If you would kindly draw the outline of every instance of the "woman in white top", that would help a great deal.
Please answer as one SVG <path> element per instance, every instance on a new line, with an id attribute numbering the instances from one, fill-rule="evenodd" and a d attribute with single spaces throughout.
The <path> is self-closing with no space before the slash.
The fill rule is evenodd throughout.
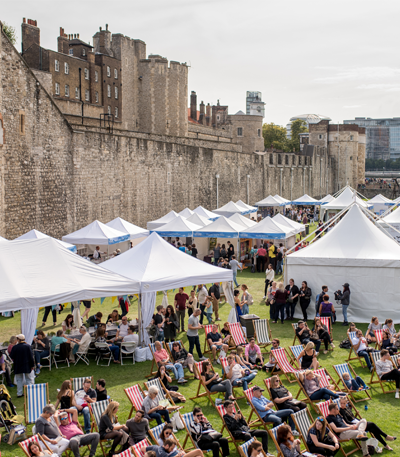
<path id="1" fill-rule="evenodd" d="M 265 287 L 263 300 L 264 299 L 266 298 L 269 285 L 272 284 L 273 280 L 274 280 L 275 272 L 273 268 L 272 264 L 269 264 L 266 271 Z"/>
<path id="2" fill-rule="evenodd" d="M 375 316 L 373 316 L 366 332 L 365 336 L 367 339 L 368 343 L 375 342 L 376 342 L 376 339 L 374 331 L 382 329 L 382 325 L 379 322 L 378 318 Z"/>
<path id="3" fill-rule="evenodd" d="M 386 319 L 384 324 L 383 327 L 384 330 L 388 330 L 392 338 L 393 337 L 398 338 L 399 334 L 396 331 L 394 325 L 393 320 L 389 318 L 390 319 Z"/>
<path id="4" fill-rule="evenodd" d="M 65 319 L 62 323 L 62 328 L 64 333 L 68 330 L 72 330 L 74 327 L 74 321 L 73 316 L 72 314 L 68 314 Z"/>

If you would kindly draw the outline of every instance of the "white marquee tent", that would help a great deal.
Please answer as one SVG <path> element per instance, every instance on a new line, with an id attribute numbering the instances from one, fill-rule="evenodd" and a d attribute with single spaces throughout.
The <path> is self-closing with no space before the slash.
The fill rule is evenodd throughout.
<path id="1" fill-rule="evenodd" d="M 256 207 L 252 206 L 249 205 L 245 203 L 241 200 L 238 200 L 236 203 L 236 205 L 242 208 L 246 211 L 246 214 L 248 214 L 252 213 L 257 212 L 258 209 Z"/>
<path id="2" fill-rule="evenodd" d="M 149 235 L 149 231 L 133 224 L 119 217 L 118 217 L 106 224 L 104 224 L 110 227 L 121 232 L 129 235 L 129 240 L 143 239 Z"/>
<path id="3" fill-rule="evenodd" d="M 284 206 L 285 203 L 270 195 L 269 196 L 260 201 L 259 200 L 256 204 L 255 202 L 255 206 L 260 207 L 269 207 L 280 206 Z"/>
<path id="4" fill-rule="evenodd" d="M 240 238 L 265 239 L 285 239 L 295 235 L 295 230 L 296 229 L 281 225 L 273 220 L 269 217 L 266 217 L 254 226 L 245 230 L 243 230 L 239 233 Z"/>
<path id="5" fill-rule="evenodd" d="M 273 217 L 272 220 L 283 226 L 294 229 L 296 234 L 303 232 L 305 232 L 305 225 L 301 224 L 286 217 L 279 213 Z"/>
<path id="6" fill-rule="evenodd" d="M 222 216 L 229 217 L 234 214 L 237 213 L 242 214 L 246 214 L 247 210 L 244 208 L 239 206 L 235 203 L 232 201 L 228 202 L 228 203 L 217 209 L 213 210 L 213 213 L 218 214 Z"/>
<path id="7" fill-rule="evenodd" d="M 210 211 L 201 206 L 199 206 L 193 210 L 194 212 L 195 213 L 201 216 L 211 220 L 216 220 L 220 215 Z"/>
<path id="8" fill-rule="evenodd" d="M 31 239 L 39 239 L 48 238 L 49 236 L 37 230 L 33 229 L 17 238 L 14 241 L 26 240 Z M 56 241 L 69 250 L 75 253 L 77 252 L 77 249 L 75 245 L 67 243 L 63 241 L 59 240 L 56 239 Z"/>
<path id="9" fill-rule="evenodd" d="M 291 201 L 286 199 L 282 197 L 277 194 L 273 196 L 276 200 L 283 204 L 283 206 L 287 206 L 291 204 Z"/>
<path id="10" fill-rule="evenodd" d="M 185 218 L 188 218 L 194 214 L 194 212 L 188 208 L 186 208 L 184 209 L 178 213 L 181 216 Z"/>
<path id="11" fill-rule="evenodd" d="M 203 237 L 210 238 L 208 237 L 217 238 L 238 238 L 238 233 L 243 229 L 243 225 L 237 223 L 230 220 L 223 216 L 222 216 L 207 226 L 197 230 L 193 234 L 194 237 Z"/>
<path id="12" fill-rule="evenodd" d="M 213 222 L 209 219 L 196 213 L 193 214 L 193 215 L 187 218 L 187 221 L 195 224 L 201 226 L 199 227 L 203 227 L 212 223 Z"/>
<path id="13" fill-rule="evenodd" d="M 392 206 L 396 204 L 391 200 L 380 194 L 379 194 L 368 200 L 368 204 L 373 205 L 373 207 L 372 211 L 377 214 L 383 214 L 388 208 L 388 206 Z"/>
<path id="14" fill-rule="evenodd" d="M 310 205 L 312 206 L 319 205 L 321 204 L 321 201 L 319 201 L 311 197 L 307 194 L 304 194 L 304 195 L 292 201 L 291 203 L 295 205 L 303 205 L 307 206 Z"/>
<path id="15" fill-rule="evenodd" d="M 351 296 L 348 311 L 349 321 L 364 322 L 370 322 L 372 316 L 376 315 L 382 321 L 389 317 L 396 321 L 400 319 L 400 309 L 397 305 L 400 292 L 400 283 L 398 279 L 400 272 L 400 246 L 376 226 L 363 212 L 358 204 L 353 204 L 347 213 L 337 225 L 320 239 L 309 246 L 296 252 L 290 253 L 287 258 L 286 278 L 294 278 L 296 285 L 306 280 L 313 293 L 312 304 L 315 300 L 315 296 L 320 290 L 322 284 L 326 284 L 331 292 L 342 288 L 345 281 L 350 284 Z M 338 319 L 342 317 L 340 305 L 337 309 Z"/>
<path id="16" fill-rule="evenodd" d="M 366 208 L 370 208 L 373 206 L 359 198 L 356 194 L 354 190 L 347 186 L 340 194 L 339 196 L 330 202 L 325 204 L 321 206 L 321 213 L 320 218 L 323 219 L 325 212 L 328 213 L 328 219 L 329 219 L 342 210 L 343 210 L 350 206 L 355 200 L 361 207 Z"/>
<path id="17" fill-rule="evenodd" d="M 175 211 L 171 211 L 164 216 L 156 220 L 147 223 L 147 229 L 149 230 L 153 230 L 171 221 L 177 217 L 178 217 L 178 215 Z"/>
<path id="18" fill-rule="evenodd" d="M 331 195 L 329 194 L 327 195 L 323 198 L 320 200 L 322 205 L 326 204 L 336 199 Z"/>
<path id="19" fill-rule="evenodd" d="M 383 227 L 399 244 L 400 242 L 400 206 L 393 211 L 377 222 Z"/>
<path id="20" fill-rule="evenodd" d="M 244 227 L 252 227 L 256 225 L 258 223 L 257 222 L 241 215 L 237 213 L 228 218 L 228 220 L 232 221 Z"/>
<path id="21" fill-rule="evenodd" d="M 189 221 L 181 216 L 179 216 L 164 225 L 151 231 L 158 233 L 159 236 L 164 237 L 192 237 L 195 230 L 196 230 L 202 227 Z"/>
<path id="22" fill-rule="evenodd" d="M 98 245 L 102 246 L 109 245 L 114 245 L 129 240 L 129 235 L 106 225 L 97 220 L 96 220 L 88 225 L 70 234 L 63 236 L 62 240 L 69 243 L 77 245 L 79 244 Z"/>

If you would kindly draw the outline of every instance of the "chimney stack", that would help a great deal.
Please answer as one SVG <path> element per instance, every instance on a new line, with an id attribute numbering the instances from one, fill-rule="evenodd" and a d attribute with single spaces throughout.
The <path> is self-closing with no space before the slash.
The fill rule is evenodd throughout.
<path id="1" fill-rule="evenodd" d="M 203 101 L 201 101 L 200 106 L 200 115 L 199 122 L 204 125 L 205 123 L 205 105 Z"/>
<path id="2" fill-rule="evenodd" d="M 21 26 L 22 32 L 22 54 L 29 48 L 33 45 L 37 45 L 40 46 L 40 30 L 37 26 L 37 21 L 29 19 L 23 18 L 23 22 Z"/>
<path id="3" fill-rule="evenodd" d="M 68 43 L 70 35 L 65 34 L 65 32 L 64 28 L 60 27 L 60 36 L 57 38 L 58 50 L 59 53 L 68 54 L 69 50 L 69 43 Z"/>
<path id="4" fill-rule="evenodd" d="M 211 107 L 209 102 L 206 107 L 206 125 L 209 126 L 211 125 Z"/>
<path id="5" fill-rule="evenodd" d="M 197 96 L 195 91 L 191 91 L 190 102 L 190 116 L 192 119 L 197 121 Z"/>

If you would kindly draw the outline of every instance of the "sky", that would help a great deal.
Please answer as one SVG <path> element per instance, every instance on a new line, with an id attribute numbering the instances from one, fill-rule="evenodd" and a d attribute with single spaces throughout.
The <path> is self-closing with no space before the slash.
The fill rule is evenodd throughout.
<path id="1" fill-rule="evenodd" d="M 79 33 L 82 40 L 92 42 L 92 36 L 107 23 L 112 33 L 119 33 L 146 42 L 148 54 L 158 54 L 170 59 L 190 64 L 188 90 L 197 92 L 198 102 L 228 105 L 230 114 L 245 109 L 246 90 L 261 91 L 266 106 L 265 121 L 285 126 L 292 116 L 307 113 L 322 114 L 337 122 L 358 117 L 400 117 L 399 97 L 400 93 L 399 40 L 400 2 L 395 0 L 336 0 L 332 2 L 317 0 L 119 0 L 106 1 L 15 0 L 1 3 L 0 20 L 15 27 L 17 34 L 17 47 L 20 51 L 21 24 L 23 16 L 37 21 L 41 32 L 41 46 L 56 50 L 59 28 L 63 27 L 66 33 Z"/>

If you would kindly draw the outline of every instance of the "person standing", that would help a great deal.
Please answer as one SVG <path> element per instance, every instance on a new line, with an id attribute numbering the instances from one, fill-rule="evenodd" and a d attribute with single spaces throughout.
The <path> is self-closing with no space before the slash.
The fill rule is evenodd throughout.
<path id="1" fill-rule="evenodd" d="M 187 306 L 188 310 L 188 317 L 189 317 L 193 314 L 194 308 L 195 310 L 198 306 L 198 302 L 197 298 L 195 294 L 195 288 L 190 291 L 190 296 L 188 300 Z"/>
<path id="2" fill-rule="evenodd" d="M 343 320 L 344 318 L 343 326 L 347 326 L 348 324 L 348 320 L 347 311 L 350 304 L 350 292 L 349 285 L 350 284 L 346 283 L 343 286 L 343 290 L 342 292 L 338 291 L 338 296 L 342 306 Z"/>
<path id="3" fill-rule="evenodd" d="M 192 251 L 191 255 L 196 258 L 197 258 L 198 252 L 198 251 L 195 244 L 192 244 L 192 249 L 191 253 Z"/>
<path id="4" fill-rule="evenodd" d="M 265 248 L 261 245 L 257 252 L 257 272 L 263 272 L 265 268 L 265 263 L 267 252 Z"/>
<path id="5" fill-rule="evenodd" d="M 60 306 L 58 305 L 50 305 L 45 307 L 45 310 L 42 322 L 42 326 L 43 328 L 46 324 L 46 323 L 48 316 L 50 313 L 51 311 L 53 318 L 53 326 L 56 326 L 57 322 L 57 306 Z"/>
<path id="6" fill-rule="evenodd" d="M 186 302 L 189 298 L 189 297 L 185 292 L 184 294 L 184 290 L 181 286 L 181 288 L 179 288 L 179 292 L 175 295 L 174 301 L 174 305 L 177 311 L 176 314 L 177 314 L 178 322 L 178 332 L 183 331 L 181 332 L 185 332 L 185 322 L 184 324 L 185 318 Z"/>
<path id="7" fill-rule="evenodd" d="M 294 313 L 296 305 L 298 301 L 299 294 L 300 292 L 298 287 L 294 284 L 294 280 L 290 278 L 289 283 L 290 284 L 286 286 L 285 289 L 288 293 L 288 296 L 286 304 L 286 320 L 293 320 L 294 318 Z"/>
<path id="8" fill-rule="evenodd" d="M 18 343 L 12 349 L 10 355 L 11 358 L 14 362 L 14 370 L 15 378 L 17 385 L 17 397 L 23 397 L 23 385 L 30 385 L 34 384 L 35 377 L 34 370 L 35 365 L 32 350 L 30 346 L 26 343 L 24 334 L 19 334 L 16 336 Z"/>
<path id="9" fill-rule="evenodd" d="M 274 322 L 277 322 L 280 313 L 281 322 L 283 325 L 284 321 L 285 305 L 287 309 L 287 300 L 289 293 L 284 287 L 283 283 L 279 282 L 277 285 L 277 289 L 276 289 L 274 298 L 275 308 L 275 318 Z"/>
<path id="10" fill-rule="evenodd" d="M 163 312 L 164 309 L 162 305 L 158 305 L 156 309 L 158 311 L 157 312 L 154 317 L 154 324 L 157 328 L 157 332 L 156 337 L 157 341 L 163 341 L 165 337 L 165 330 L 167 330 L 167 335 L 168 333 L 169 335 L 169 329 L 168 331 L 167 328 L 169 324 L 166 320 L 167 316 L 166 317 L 167 313 L 166 311 L 164 317 Z M 175 336 L 176 334 L 176 328 L 175 330 Z"/>
<path id="11" fill-rule="evenodd" d="M 189 342 L 189 353 L 193 355 L 194 345 L 196 348 L 200 361 L 208 359 L 203 356 L 201 349 L 199 337 L 198 330 L 203 328 L 203 325 L 199 323 L 199 316 L 201 312 L 200 309 L 196 308 L 190 317 L 188 321 L 188 328 L 187 335 Z"/>
<path id="12" fill-rule="evenodd" d="M 233 280 L 235 284 L 236 288 L 240 286 L 237 281 L 237 275 L 238 267 L 242 272 L 243 270 L 239 263 L 236 259 L 236 257 L 237 256 L 233 255 L 229 263 L 229 264 L 231 267 L 233 274 Z"/>
<path id="13" fill-rule="evenodd" d="M 271 240 L 268 251 L 270 262 L 273 266 L 274 270 L 276 269 L 276 255 L 277 249 L 273 242 Z"/>
<path id="14" fill-rule="evenodd" d="M 197 296 L 198 304 L 200 308 L 199 308 L 201 312 L 200 319 L 200 324 L 203 324 L 203 320 L 205 315 L 205 304 L 207 300 L 208 294 L 207 288 L 203 284 L 199 284 L 197 288 L 198 295 Z"/>
<path id="15" fill-rule="evenodd" d="M 282 274 L 283 272 L 283 247 L 282 249 L 280 248 L 277 253 L 276 260 L 276 274 Z"/>
<path id="16" fill-rule="evenodd" d="M 98 246 L 97 245 L 93 253 L 93 259 L 98 260 L 102 259 L 101 258 L 100 247 Z"/>
<path id="17" fill-rule="evenodd" d="M 315 307 L 315 313 L 316 317 L 320 317 L 320 306 L 323 301 L 324 297 L 324 296 L 328 294 L 328 286 L 324 285 L 323 285 L 320 293 L 317 297 Z"/>
<path id="18" fill-rule="evenodd" d="M 266 271 L 265 287 L 264 291 L 264 295 L 263 299 L 266 299 L 267 295 L 268 288 L 271 283 L 271 286 L 275 276 L 275 272 L 273 268 L 272 264 L 269 264 Z"/>
<path id="19" fill-rule="evenodd" d="M 232 257 L 235 253 L 234 247 L 232 243 L 229 240 L 228 242 L 228 260 L 230 261 Z"/>
<path id="20" fill-rule="evenodd" d="M 214 248 L 214 265 L 218 266 L 218 263 L 220 256 L 221 245 L 222 244 L 218 243 L 217 244 Z"/>
<path id="21" fill-rule="evenodd" d="M 306 281 L 303 281 L 299 293 L 300 304 L 303 315 L 303 319 L 307 322 L 307 309 L 310 303 L 311 299 L 312 292 L 308 285 Z"/>
<path id="22" fill-rule="evenodd" d="M 215 321 L 220 321 L 219 314 L 219 304 L 220 294 L 219 283 L 217 282 L 212 285 L 209 290 L 208 295 L 212 297 L 213 310 L 214 312 L 215 317 Z"/>

